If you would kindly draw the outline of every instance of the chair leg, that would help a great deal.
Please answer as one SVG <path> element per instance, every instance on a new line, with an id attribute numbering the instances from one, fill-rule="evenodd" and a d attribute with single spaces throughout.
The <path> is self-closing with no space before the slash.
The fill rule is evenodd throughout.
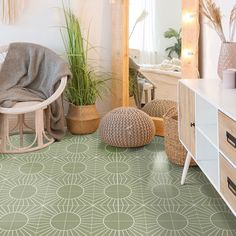
<path id="1" fill-rule="evenodd" d="M 147 104 L 149 99 L 148 96 L 148 90 L 145 89 L 144 91 L 145 95 L 145 104 Z"/>
<path id="2" fill-rule="evenodd" d="M 187 174 L 190 164 L 192 158 L 189 152 L 188 151 L 186 158 L 183 171 L 181 180 L 181 184 L 182 186 L 185 182 L 185 181 Z"/>
<path id="3" fill-rule="evenodd" d="M 43 142 L 44 123 L 44 110 L 42 109 L 35 111 L 35 131 L 37 138 L 38 147 L 42 147 L 44 143 Z"/>
<path id="4" fill-rule="evenodd" d="M 153 99 L 154 101 L 157 97 L 157 90 L 155 86 L 153 89 Z"/>
<path id="5" fill-rule="evenodd" d="M 55 141 L 54 140 L 53 138 L 49 138 L 45 133 L 44 126 L 44 109 L 39 110 L 35 111 L 35 133 L 35 137 L 33 141 L 30 145 L 26 146 L 25 147 L 23 142 L 24 126 L 25 126 L 24 119 L 24 114 L 22 114 L 18 115 L 18 121 L 17 126 L 19 130 L 18 134 L 20 134 L 20 143 L 21 147 L 15 146 L 14 143 L 11 143 L 9 126 L 8 115 L 4 114 L 0 114 L 0 153 L 22 153 L 26 152 L 33 151 L 46 147 Z"/>
<path id="6" fill-rule="evenodd" d="M 7 140 L 9 129 L 8 131 L 9 126 L 8 121 L 8 115 L 6 114 L 0 114 L 0 153 L 2 153 L 6 151 Z"/>
<path id="7" fill-rule="evenodd" d="M 23 145 L 23 139 L 24 125 L 24 114 L 20 114 L 18 115 L 19 129 L 20 143 L 20 147 L 24 146 Z"/>
<path id="8" fill-rule="evenodd" d="M 149 103 L 152 99 L 152 89 L 148 89 L 148 101 Z"/>

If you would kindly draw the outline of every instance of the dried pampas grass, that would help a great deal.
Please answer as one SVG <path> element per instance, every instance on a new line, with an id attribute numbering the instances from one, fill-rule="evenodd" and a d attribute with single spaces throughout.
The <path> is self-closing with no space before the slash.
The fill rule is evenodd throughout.
<path id="1" fill-rule="evenodd" d="M 209 20 L 210 24 L 215 31 L 216 31 L 220 38 L 222 42 L 226 42 L 226 38 L 223 30 L 222 23 L 222 16 L 220 8 L 218 7 L 214 1 L 215 0 L 200 0 L 200 8 L 201 14 L 207 18 Z M 231 12 L 229 26 L 229 42 L 232 42 L 234 39 L 236 32 L 236 4 L 235 4 Z"/>
<path id="2" fill-rule="evenodd" d="M 231 12 L 230 21 L 229 27 L 230 29 L 230 33 L 229 37 L 231 42 L 233 41 L 235 35 L 236 29 L 236 5 L 235 3 L 234 7 Z"/>
<path id="3" fill-rule="evenodd" d="M 226 42 L 226 38 L 223 30 L 222 23 L 222 17 L 220 8 L 217 6 L 213 0 L 200 0 L 200 10 L 203 16 L 205 16 L 209 21 L 214 30 L 216 31 L 222 41 L 222 42 Z"/>

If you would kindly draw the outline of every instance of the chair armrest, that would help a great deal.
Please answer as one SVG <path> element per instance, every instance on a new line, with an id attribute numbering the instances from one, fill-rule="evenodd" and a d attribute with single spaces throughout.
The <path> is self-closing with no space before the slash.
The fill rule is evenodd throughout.
<path id="1" fill-rule="evenodd" d="M 33 112 L 40 109 L 45 108 L 50 104 L 59 98 L 63 92 L 66 86 L 67 82 L 67 77 L 63 77 L 61 80 L 59 87 L 57 89 L 52 96 L 51 96 L 47 99 L 34 105 L 29 106 L 19 107 L 6 108 L 0 107 L 0 113 L 7 114 L 21 114 Z"/>

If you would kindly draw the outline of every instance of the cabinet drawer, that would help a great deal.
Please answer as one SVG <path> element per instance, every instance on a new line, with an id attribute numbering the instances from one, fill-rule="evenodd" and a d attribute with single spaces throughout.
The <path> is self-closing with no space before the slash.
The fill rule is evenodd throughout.
<path id="1" fill-rule="evenodd" d="M 234 211 L 236 212 L 236 170 L 221 154 L 220 157 L 220 191 L 228 202 Z"/>
<path id="2" fill-rule="evenodd" d="M 227 116 L 221 112 L 219 112 L 219 143 L 220 149 L 235 165 L 236 163 L 236 122 L 231 119 Z"/>

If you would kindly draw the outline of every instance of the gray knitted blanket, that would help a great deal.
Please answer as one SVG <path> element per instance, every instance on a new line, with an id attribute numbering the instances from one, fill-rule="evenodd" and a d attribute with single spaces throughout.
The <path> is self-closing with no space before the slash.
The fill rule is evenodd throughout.
<path id="1" fill-rule="evenodd" d="M 30 43 L 11 43 L 5 60 L 0 71 L 0 106 L 5 107 L 12 107 L 16 102 L 35 101 L 43 101 L 50 97 L 55 91 L 59 85 L 61 77 L 67 76 L 69 79 L 71 76 L 67 63 L 52 51 L 42 46 Z M 57 140 L 61 139 L 65 133 L 65 129 L 64 112 L 62 102 L 62 96 L 57 101 L 53 102 L 48 108 L 46 114 L 46 128 L 49 134 Z"/>

